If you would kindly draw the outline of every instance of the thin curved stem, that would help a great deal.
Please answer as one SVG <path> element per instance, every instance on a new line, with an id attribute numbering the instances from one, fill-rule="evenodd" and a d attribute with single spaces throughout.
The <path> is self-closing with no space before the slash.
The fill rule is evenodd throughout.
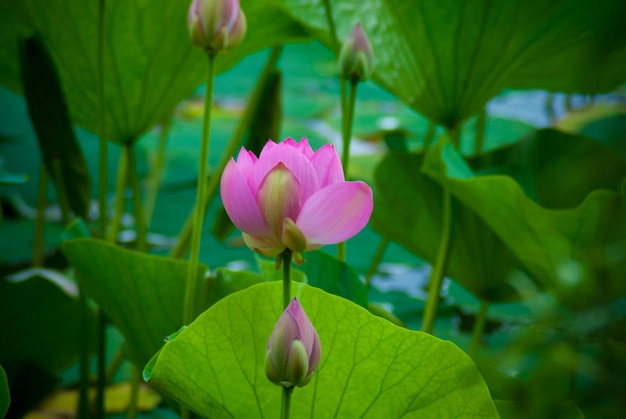
<path id="1" fill-rule="evenodd" d="M 132 374 L 130 382 L 131 388 L 129 404 L 127 415 L 127 419 L 135 419 L 137 415 L 138 407 L 139 394 L 141 378 L 141 369 L 134 365 L 132 368 Z"/>
<path id="2" fill-rule="evenodd" d="M 195 217 L 191 243 L 190 261 L 188 270 L 187 281 L 187 285 L 185 295 L 183 320 L 185 325 L 191 323 L 194 317 L 194 305 L 196 285 L 196 274 L 199 262 L 200 245 L 205 211 L 204 203 L 207 190 L 208 163 L 210 135 L 210 124 L 213 92 L 213 88 L 215 73 L 215 56 L 208 53 L 208 68 L 205 101 L 205 108 L 199 160 L 199 170 L 195 208 Z"/>
<path id="3" fill-rule="evenodd" d="M 369 268 L 366 274 L 365 282 L 365 286 L 368 290 L 370 287 L 372 278 L 376 272 L 381 261 L 385 251 L 389 243 L 389 239 L 384 237 L 383 237 L 380 242 Z"/>
<path id="4" fill-rule="evenodd" d="M 437 257 L 435 264 L 432 268 L 429 284 L 429 288 L 424 315 L 422 327 L 422 331 L 428 333 L 432 334 L 437 313 L 443 280 L 447 263 L 450 245 L 452 229 L 452 198 L 449 190 L 444 188 L 443 197 L 443 203 L 442 226 L 441 237 Z"/>
<path id="5" fill-rule="evenodd" d="M 484 147 L 485 132 L 487 119 L 487 114 L 484 108 L 478 115 L 476 125 L 476 131 L 475 138 L 474 149 L 473 153 L 474 157 L 478 157 L 482 155 Z"/>
<path id="6" fill-rule="evenodd" d="M 116 181 L 115 200 L 114 213 L 108 231 L 107 239 L 109 242 L 116 243 L 121 226 L 121 222 L 125 207 L 126 199 L 126 192 L 128 177 L 128 165 L 127 161 L 128 157 L 128 150 L 124 146 L 118 160 L 118 167 Z"/>
<path id="7" fill-rule="evenodd" d="M 244 135 L 250 124 L 255 110 L 259 104 L 265 81 L 270 73 L 275 67 L 278 58 L 282 49 L 281 45 L 273 48 L 269 58 L 265 65 L 254 89 L 248 101 L 243 117 L 240 119 L 235 131 L 230 139 L 225 151 L 216 170 L 210 178 L 204 203 L 204 207 L 203 211 L 205 212 L 215 196 L 219 188 L 221 174 L 226 166 L 232 155 L 236 152 L 242 141 Z M 175 247 L 171 250 L 170 256 L 174 258 L 182 258 L 189 251 L 195 216 L 195 208 L 188 217 L 178 236 L 178 241 Z"/>
<path id="8" fill-rule="evenodd" d="M 481 305 L 476 317 L 473 329 L 471 342 L 469 348 L 468 353 L 470 357 L 475 358 L 475 357 L 480 346 L 480 344 L 485 327 L 488 313 L 489 303 L 485 300 L 481 301 Z"/>
<path id="9" fill-rule="evenodd" d="M 165 162 L 165 155 L 168 135 L 173 115 L 173 112 L 170 112 L 161 125 L 161 130 L 159 138 L 155 161 L 150 173 L 148 180 L 145 202 L 145 212 L 146 226 L 149 227 L 151 223 L 156 201 L 162 178 Z"/>

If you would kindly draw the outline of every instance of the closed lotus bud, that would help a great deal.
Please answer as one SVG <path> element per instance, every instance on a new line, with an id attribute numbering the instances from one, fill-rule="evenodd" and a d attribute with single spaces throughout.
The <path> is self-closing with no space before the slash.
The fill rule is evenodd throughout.
<path id="1" fill-rule="evenodd" d="M 298 301 L 295 297 L 284 311 L 275 326 L 268 344 L 265 363 L 266 376 L 273 383 L 288 388 L 295 386 L 302 387 L 309 383 L 319 364 L 321 355 L 321 347 L 318 334 Z"/>
<path id="2" fill-rule="evenodd" d="M 367 80 L 371 75 L 374 67 L 374 58 L 371 44 L 360 23 L 357 23 L 350 34 L 348 38 L 343 45 L 339 57 L 339 67 L 340 75 L 348 80 L 361 81 Z"/>
<path id="3" fill-rule="evenodd" d="M 188 23 L 192 42 L 198 47 L 201 48 L 211 54 L 216 54 L 220 52 L 225 51 L 240 44 L 245 35 L 247 26 L 245 16 L 240 7 L 239 0 L 193 0 L 190 7 L 188 15 Z"/>

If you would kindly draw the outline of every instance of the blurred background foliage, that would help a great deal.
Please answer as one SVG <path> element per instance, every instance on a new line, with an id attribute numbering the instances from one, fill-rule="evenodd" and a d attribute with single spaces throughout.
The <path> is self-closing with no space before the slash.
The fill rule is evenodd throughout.
<path id="1" fill-rule="evenodd" d="M 626 128 L 626 6 L 621 0 L 544 2 L 468 1 L 334 0 L 330 3 L 339 41 L 360 20 L 374 45 L 376 63 L 375 79 L 360 86 L 357 102 L 350 178 L 363 179 L 374 188 L 375 210 L 370 226 L 349 242 L 346 266 L 337 263 L 333 245 L 311 254 L 301 280 L 352 300 L 407 328 L 420 329 L 429 272 L 440 240 L 443 190 L 454 197 L 453 233 L 435 334 L 470 352 L 482 372 L 502 417 L 621 417 L 626 408 L 623 396 L 626 391 Z M 175 331 L 181 298 L 168 298 L 183 290 L 166 279 L 183 265 L 128 253 L 122 247 L 134 248 L 136 237 L 131 205 L 125 202 L 117 244 L 100 249 L 97 243 L 60 245 L 64 231 L 54 186 L 46 188 L 44 261 L 32 267 L 42 155 L 23 93 L 18 40 L 37 34 L 53 59 L 80 149 L 61 148 L 62 161 L 82 153 L 93 186 L 98 180 L 98 117 L 96 36 L 97 2 L 67 0 L 16 2 L 1 0 L 0 9 L 0 193 L 2 208 L 0 227 L 0 331 L 0 361 L 12 395 L 9 416 L 57 414 L 73 409 L 76 398 L 79 308 L 74 278 L 66 273 L 69 258 L 91 297 L 109 313 L 109 362 L 114 396 L 106 404 L 111 417 L 124 411 L 131 361 L 143 366 L 167 334 Z M 201 127 L 204 60 L 189 42 L 185 22 L 188 1 L 106 1 L 104 69 L 109 146 L 108 197 L 115 206 L 118 167 L 125 145 L 134 147 L 142 189 L 149 197 L 160 155 L 165 163 L 149 226 L 150 254 L 168 256 L 194 201 L 198 136 Z M 322 1 L 302 0 L 241 1 L 248 20 L 248 35 L 241 47 L 218 59 L 210 165 L 216 167 L 246 109 L 248 98 L 274 46 L 283 45 L 274 77 L 245 132 L 248 143 L 306 135 L 314 148 L 326 143 L 341 144 L 339 89 L 332 36 Z M 208 211 L 199 259 L 214 270 L 198 298 L 198 311 L 232 292 L 272 278 L 266 261 L 254 257 L 224 216 L 218 201 Z M 124 305 L 140 314 L 125 313 L 119 298 L 133 298 L 119 290 L 138 286 L 127 279 L 149 274 L 154 281 L 142 287 L 162 287 L 163 297 L 134 296 L 147 306 Z M 139 405 L 147 417 L 176 417 L 153 390 L 144 388 Z M 95 232 L 97 189 L 92 186 L 85 222 Z M 163 327 L 140 337 L 142 315 Z M 0 373 L 0 414 L 4 405 L 6 381 Z M 478 345 L 472 347 L 472 335 L 483 328 Z M 65 178 L 70 189 L 81 182 Z"/>

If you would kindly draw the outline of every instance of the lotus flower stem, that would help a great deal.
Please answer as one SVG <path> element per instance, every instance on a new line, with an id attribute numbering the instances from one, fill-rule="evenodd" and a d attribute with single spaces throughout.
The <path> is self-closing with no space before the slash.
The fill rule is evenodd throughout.
<path id="1" fill-rule="evenodd" d="M 108 181 L 108 145 L 106 133 L 106 106 L 104 64 L 104 42 L 105 0 L 98 0 L 97 54 L 98 90 L 99 104 L 98 108 L 99 126 L 99 148 L 98 189 L 98 236 L 104 239 L 107 233 L 107 216 L 108 212 L 107 203 Z M 106 327 L 107 321 L 106 316 L 102 310 L 98 308 L 97 315 L 98 320 L 97 343 L 97 373 L 96 404 L 95 409 L 97 418 L 101 419 L 105 417 L 104 406 L 104 398 L 106 374 Z M 87 376 L 83 377 L 81 364 L 81 390 L 79 404 L 79 413 L 83 413 L 87 410 L 87 406 L 81 406 L 87 399 L 86 388 L 82 388 L 83 380 L 88 380 Z M 85 366 L 86 372 L 88 375 L 88 366 Z"/>
<path id="2" fill-rule="evenodd" d="M 215 75 L 215 55 L 208 53 L 208 70 L 206 87 L 205 106 L 199 163 L 199 173 L 198 178 L 194 225 L 191 242 L 190 261 L 187 278 L 187 285 L 185 294 L 184 311 L 183 319 L 185 324 L 189 324 L 193 319 L 195 291 L 196 285 L 196 275 L 199 257 L 201 236 L 205 211 L 204 203 L 207 190 L 207 180 L 210 132 L 210 126 L 214 79 Z"/>
<path id="3" fill-rule="evenodd" d="M 37 210 L 35 220 L 35 229 L 33 249 L 32 265 L 35 267 L 40 267 L 44 266 L 45 248 L 44 244 L 45 210 L 48 178 L 44 163 L 41 164 L 38 189 Z"/>
<path id="4" fill-rule="evenodd" d="M 133 364 L 131 377 L 130 382 L 131 389 L 130 390 L 130 396 L 129 405 L 127 413 L 127 419 L 135 419 L 137 415 L 140 385 L 142 379 L 141 370 L 138 366 L 134 365 Z"/>
<path id="5" fill-rule="evenodd" d="M 481 303 L 479 311 L 476 317 L 473 329 L 472 336 L 468 352 L 469 356 L 475 359 L 485 327 L 488 313 L 489 303 L 483 300 Z"/>
<path id="6" fill-rule="evenodd" d="M 281 419 L 288 419 L 290 416 L 290 412 L 291 396 L 293 392 L 294 387 L 282 387 L 281 408 Z"/>
<path id="7" fill-rule="evenodd" d="M 437 313 L 442 285 L 448 258 L 452 229 L 452 198 L 449 190 L 444 188 L 443 199 L 442 230 L 441 235 L 441 239 L 435 264 L 432 268 L 429 284 L 429 288 L 424 315 L 422 327 L 422 331 L 428 333 L 432 334 Z"/>
<path id="8" fill-rule="evenodd" d="M 108 231 L 107 240 L 113 243 L 115 243 L 117 239 L 125 206 L 125 193 L 127 185 L 128 176 L 127 172 L 128 168 L 127 159 L 127 148 L 123 148 L 118 160 L 118 168 L 116 178 L 115 204 L 113 216 Z"/>
<path id="9" fill-rule="evenodd" d="M 274 69 L 283 46 L 278 46 L 273 48 L 251 95 L 248 101 L 245 111 L 228 143 L 217 168 L 211 177 L 208 185 L 204 205 L 205 212 L 219 189 L 220 179 L 221 175 L 229 160 L 231 155 L 235 154 L 249 125 L 255 111 L 259 105 L 260 100 L 264 85 L 270 73 Z M 171 250 L 170 256 L 177 258 L 182 258 L 189 250 L 191 234 L 193 230 L 194 217 L 192 212 L 187 219 L 178 237 L 178 241 L 175 247 Z"/>
<path id="10" fill-rule="evenodd" d="M 127 166 L 128 182 L 131 188 L 136 234 L 136 246 L 138 251 L 143 252 L 147 251 L 147 228 L 141 194 L 137 171 L 134 144 L 134 140 L 125 144 L 127 159 Z"/>
<path id="11" fill-rule="evenodd" d="M 353 79 L 350 83 L 350 90 L 348 102 L 343 108 L 342 117 L 342 123 L 343 127 L 342 134 L 342 164 L 347 180 L 349 172 L 350 146 L 351 142 L 353 119 L 358 81 Z M 337 258 L 341 261 L 346 261 L 346 242 L 342 242 L 337 245 Z"/>
<path id="12" fill-rule="evenodd" d="M 167 141 L 173 115 L 171 111 L 161 124 L 161 131 L 159 137 L 157 151 L 153 166 L 151 169 L 147 187 L 145 203 L 145 212 L 146 226 L 149 227 L 151 223 L 156 201 L 162 178 L 165 160 L 165 156 Z"/>
<path id="13" fill-rule="evenodd" d="M 283 270 L 283 307 L 287 308 L 291 300 L 291 294 L 290 290 L 291 286 L 291 274 L 290 276 L 292 257 L 292 253 L 290 249 L 286 249 L 277 257 L 281 258 L 281 262 Z"/>
<path id="14" fill-rule="evenodd" d="M 372 260 L 372 262 L 366 274 L 365 285 L 368 290 L 371 285 L 372 278 L 376 272 L 381 261 L 385 251 L 389 243 L 389 238 L 382 238 L 377 249 L 375 254 Z"/>
<path id="15" fill-rule="evenodd" d="M 476 129 L 474 147 L 473 156 L 478 157 L 482 155 L 484 146 L 485 133 L 487 118 L 487 114 L 484 108 L 478 115 L 476 123 Z"/>

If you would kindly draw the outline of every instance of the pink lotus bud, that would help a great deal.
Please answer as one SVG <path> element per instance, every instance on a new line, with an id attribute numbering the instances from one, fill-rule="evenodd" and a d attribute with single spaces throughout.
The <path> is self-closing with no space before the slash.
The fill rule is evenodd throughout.
<path id="1" fill-rule="evenodd" d="M 190 6 L 188 16 L 188 24 L 192 41 L 194 45 L 212 54 L 227 50 L 240 44 L 244 37 L 246 32 L 246 20 L 239 4 L 239 0 L 193 0 Z"/>
<path id="2" fill-rule="evenodd" d="M 318 334 L 296 298 L 294 298 L 284 311 L 275 326 L 268 343 L 265 363 L 266 375 L 270 381 L 277 385 L 281 385 L 288 388 L 294 386 L 302 387 L 309 383 L 319 364 L 321 353 L 321 347 Z"/>
<path id="3" fill-rule="evenodd" d="M 345 78 L 351 80 L 361 81 L 366 80 L 370 77 L 374 67 L 374 58 L 371 44 L 360 23 L 357 23 L 344 43 L 341 50 L 338 60 L 340 75 Z"/>
<path id="4" fill-rule="evenodd" d="M 225 209 L 235 225 L 242 231 L 245 243 L 254 251 L 267 257 L 275 257 L 288 248 L 293 252 L 295 263 L 302 262 L 301 252 L 319 249 L 322 245 L 342 242 L 355 235 L 367 224 L 373 208 L 372 189 L 363 182 L 346 182 L 340 160 L 333 146 L 325 145 L 314 153 L 305 137 L 298 143 L 290 138 L 279 144 L 269 140 L 257 158 L 253 153 L 241 148 L 236 161 L 232 158 L 225 169 L 221 179 L 221 196 Z"/>

